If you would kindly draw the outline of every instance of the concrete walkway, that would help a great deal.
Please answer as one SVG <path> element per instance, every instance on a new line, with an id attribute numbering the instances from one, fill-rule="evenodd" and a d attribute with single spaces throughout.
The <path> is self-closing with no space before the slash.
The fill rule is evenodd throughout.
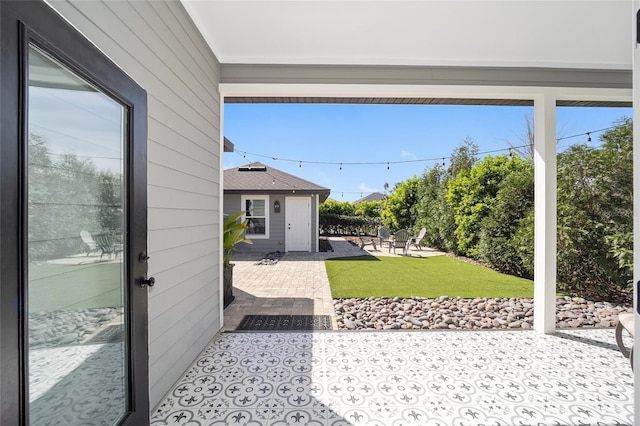
<path id="1" fill-rule="evenodd" d="M 224 311 L 224 330 L 235 330 L 245 315 L 331 315 L 333 328 L 337 330 L 337 325 L 329 283 L 324 263 L 325 259 L 339 257 L 370 255 L 377 256 L 400 256 L 401 250 L 395 254 L 386 247 L 382 248 L 378 246 L 375 251 L 370 245 L 363 250 L 341 237 L 329 237 L 333 251 L 316 253 L 300 252 L 288 252 L 274 265 L 255 265 L 267 253 L 248 253 L 236 252 L 233 257 L 234 269 L 234 295 L 236 299 Z M 414 247 L 406 254 L 413 257 L 424 257 L 444 254 L 426 247 L 419 251 Z"/>
<path id="2" fill-rule="evenodd" d="M 366 245 L 364 249 L 366 252 L 374 256 L 386 256 L 397 257 L 401 256 L 418 257 L 428 257 L 444 255 L 445 253 L 441 251 L 432 248 L 424 247 L 420 250 L 411 245 L 407 252 L 404 256 L 401 249 L 396 249 L 396 252 L 392 248 L 389 252 L 388 246 L 380 247 L 377 245 L 375 251 L 370 245 Z"/>
<path id="3" fill-rule="evenodd" d="M 329 283 L 324 263 L 326 258 L 367 255 L 365 251 L 341 238 L 331 238 L 332 252 L 309 253 L 305 252 L 287 252 L 275 265 L 255 265 L 267 253 L 234 253 L 233 259 L 234 267 L 234 295 L 236 299 L 224 311 L 224 330 L 235 330 L 245 315 L 331 315 L 334 330 L 337 327 Z"/>

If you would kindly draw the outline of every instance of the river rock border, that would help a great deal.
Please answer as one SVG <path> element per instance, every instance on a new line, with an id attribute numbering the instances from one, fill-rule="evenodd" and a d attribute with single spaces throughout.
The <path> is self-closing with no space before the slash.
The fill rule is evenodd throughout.
<path id="1" fill-rule="evenodd" d="M 115 321 L 122 322 L 123 312 L 123 307 L 104 307 L 102 308 L 74 308 L 42 312 L 30 313 L 28 325 L 29 329 L 29 348 L 32 349 L 83 344 L 95 336 L 109 324 Z"/>
<path id="2" fill-rule="evenodd" d="M 333 299 L 339 329 L 359 330 L 364 329 L 381 330 L 404 329 L 450 329 L 454 330 L 467 329 L 531 329 L 533 325 L 534 299 L 501 298 L 482 298 L 468 299 L 443 296 L 436 299 L 415 297 L 411 298 L 367 298 Z M 614 305 L 608 302 L 590 301 L 582 298 L 556 297 L 556 324 L 558 328 L 605 327 L 615 327 L 619 312 L 633 312 L 632 306 Z"/>

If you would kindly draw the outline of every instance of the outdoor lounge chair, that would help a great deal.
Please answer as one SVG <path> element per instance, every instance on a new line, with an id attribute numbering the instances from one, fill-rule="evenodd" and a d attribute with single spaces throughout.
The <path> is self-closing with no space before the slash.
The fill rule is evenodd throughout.
<path id="1" fill-rule="evenodd" d="M 360 241 L 360 249 L 364 249 L 365 246 L 370 244 L 372 245 L 374 250 L 377 250 L 375 239 L 371 237 L 366 236 L 362 236 L 359 231 L 358 229 L 357 231 L 357 235 Z"/>
<path id="2" fill-rule="evenodd" d="M 86 257 L 87 255 L 88 257 L 91 252 L 97 251 L 98 247 L 95 241 L 89 232 L 85 230 L 81 230 L 80 235 L 81 238 L 83 242 L 86 246 L 87 250 Z"/>
<path id="3" fill-rule="evenodd" d="M 389 247 L 389 253 L 393 247 L 395 255 L 397 248 L 402 248 L 404 254 L 406 254 L 408 247 L 410 243 L 410 234 L 408 230 L 403 229 L 396 232 L 390 242 Z"/>
<path id="4" fill-rule="evenodd" d="M 96 243 L 98 247 L 101 251 L 100 260 L 106 254 L 110 258 L 113 253 L 117 259 L 119 253 L 123 251 L 122 245 L 116 242 L 113 234 L 99 234 L 95 236 Z"/>
<path id="5" fill-rule="evenodd" d="M 378 233 L 379 243 L 381 247 L 384 247 L 385 243 L 389 245 L 391 240 L 390 232 L 388 228 L 384 226 L 382 226 L 378 228 Z"/>
<path id="6" fill-rule="evenodd" d="M 420 246 L 421 241 L 424 237 L 426 233 L 426 228 L 422 228 L 419 233 L 418 236 L 411 239 L 411 244 L 412 244 L 419 250 L 421 250 L 421 244 Z"/>
<path id="7" fill-rule="evenodd" d="M 622 336 L 624 329 L 628 332 L 631 337 L 634 337 L 634 313 L 624 313 L 618 314 L 618 322 L 615 334 L 616 341 L 620 351 L 624 357 L 630 360 L 632 371 L 633 369 L 633 345 L 629 350 L 625 347 Z"/>

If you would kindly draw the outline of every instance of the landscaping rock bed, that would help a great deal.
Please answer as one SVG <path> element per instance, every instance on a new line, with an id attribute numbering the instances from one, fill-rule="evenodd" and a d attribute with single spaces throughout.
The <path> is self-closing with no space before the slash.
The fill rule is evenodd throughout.
<path id="1" fill-rule="evenodd" d="M 361 329 L 388 330 L 393 329 L 529 329 L 533 327 L 534 299 L 500 299 L 486 298 L 466 299 L 443 296 L 437 299 L 415 298 L 370 298 L 334 299 L 334 305 L 337 317 L 338 329 Z M 631 306 L 614 305 L 607 302 L 595 302 L 581 298 L 560 297 L 556 298 L 556 322 L 558 328 L 601 327 L 614 327 L 617 323 L 618 313 L 634 311 Z"/>
<path id="2" fill-rule="evenodd" d="M 104 328 L 110 323 L 123 316 L 123 309 L 119 307 L 106 307 L 102 308 L 79 308 L 33 313 L 29 314 L 29 349 L 81 344 Z"/>

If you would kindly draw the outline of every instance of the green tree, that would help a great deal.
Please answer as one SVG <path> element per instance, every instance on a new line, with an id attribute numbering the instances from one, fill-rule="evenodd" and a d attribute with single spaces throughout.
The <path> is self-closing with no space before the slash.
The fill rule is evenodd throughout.
<path id="1" fill-rule="evenodd" d="M 515 261 L 522 266 L 522 277 L 534 278 L 534 231 L 535 213 L 533 205 L 529 209 L 524 217 L 518 222 L 518 228 L 514 234 L 513 239 L 511 244 L 517 257 Z"/>
<path id="2" fill-rule="evenodd" d="M 420 179 L 414 176 L 403 182 L 397 183 L 393 191 L 389 196 L 385 204 L 385 208 L 382 212 L 382 223 L 389 228 L 392 233 L 399 229 L 411 229 L 416 221 L 417 216 L 415 207 L 418 199 L 418 188 L 420 184 Z"/>
<path id="3" fill-rule="evenodd" d="M 602 146 L 595 148 L 582 144 L 572 146 L 558 156 L 558 283 L 563 290 L 591 297 L 615 297 L 616 289 L 628 289 L 631 278 L 631 263 L 633 212 L 633 195 L 632 124 L 630 119 L 621 119 L 616 127 L 601 136 Z"/>
<path id="4" fill-rule="evenodd" d="M 82 252 L 84 248 L 79 232 L 84 229 L 94 233 L 100 231 L 97 216 L 97 201 L 96 196 L 99 192 L 99 174 L 91 160 L 71 154 L 50 153 L 47 139 L 35 133 L 30 133 L 28 144 L 28 222 L 29 255 L 31 260 L 45 260 L 63 257 Z"/>
<path id="5" fill-rule="evenodd" d="M 108 233 L 119 233 L 122 229 L 122 214 L 121 185 L 121 181 L 120 176 L 115 175 L 109 171 L 103 171 L 98 174 L 98 182 L 97 209 L 96 218 L 101 228 L 101 232 Z"/>
<path id="6" fill-rule="evenodd" d="M 415 209 L 416 213 L 416 222 L 414 232 L 424 227 L 426 230 L 424 240 L 429 247 L 440 248 L 444 248 L 444 242 L 441 231 L 441 226 L 444 221 L 440 215 L 443 213 L 439 203 L 440 199 L 444 198 L 444 180 L 446 175 L 446 171 L 443 166 L 438 163 L 431 167 L 426 169 L 420 179 L 420 184 L 418 188 L 418 201 Z"/>
<path id="7" fill-rule="evenodd" d="M 521 227 L 528 223 L 523 221 L 533 209 L 534 193 L 534 170 L 532 161 L 528 159 L 522 162 L 521 167 L 507 174 L 500 184 L 496 197 L 488 214 L 482 221 L 478 248 L 478 252 L 480 260 L 490 265 L 498 271 L 509 274 L 528 278 L 532 278 L 532 273 L 525 264 L 520 252 L 521 248 L 517 246 L 514 237 Z"/>
<path id="8" fill-rule="evenodd" d="M 362 201 L 354 205 L 354 212 L 356 216 L 374 218 L 380 218 L 384 203 L 383 201 Z"/>
<path id="9" fill-rule="evenodd" d="M 478 147 L 471 137 L 466 137 L 461 144 L 452 151 L 448 168 L 444 169 L 444 164 L 438 163 L 431 167 L 426 169 L 420 179 L 418 190 L 418 201 L 415 207 L 416 221 L 414 228 L 415 233 L 423 226 L 427 231 L 425 237 L 425 241 L 429 246 L 451 252 L 458 252 L 457 238 L 454 234 L 455 227 L 454 212 L 451 205 L 446 197 L 449 182 L 461 172 L 470 170 L 477 160 Z"/>
<path id="10" fill-rule="evenodd" d="M 466 137 L 459 146 L 453 150 L 450 159 L 450 164 L 447 170 L 447 179 L 453 179 L 457 177 L 459 173 L 466 171 L 470 171 L 471 169 L 478 160 L 477 156 L 479 151 L 479 147 L 471 137 Z"/>
<path id="11" fill-rule="evenodd" d="M 482 223 L 494 206 L 495 201 L 503 180 L 512 172 L 522 169 L 525 161 L 518 157 L 512 157 L 505 155 L 499 156 L 488 156 L 473 165 L 470 171 L 463 170 L 453 179 L 449 181 L 447 194 L 446 196 L 454 211 L 455 229 L 454 233 L 457 239 L 457 244 L 459 252 L 464 255 L 477 258 L 479 253 L 479 241 Z"/>

